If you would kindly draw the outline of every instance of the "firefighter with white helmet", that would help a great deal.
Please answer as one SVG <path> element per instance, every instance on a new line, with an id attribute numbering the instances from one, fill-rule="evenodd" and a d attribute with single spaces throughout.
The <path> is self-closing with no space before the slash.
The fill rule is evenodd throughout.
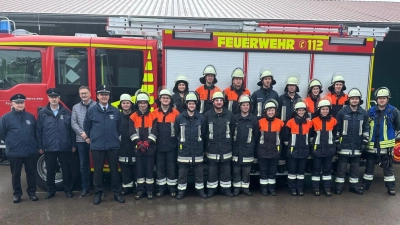
<path id="1" fill-rule="evenodd" d="M 200 103 L 199 106 L 199 112 L 203 114 L 209 110 L 212 109 L 212 96 L 217 92 L 221 92 L 221 89 L 215 85 L 217 82 L 217 72 L 214 66 L 212 65 L 208 65 L 204 68 L 203 72 L 203 76 L 199 79 L 200 81 L 203 85 L 199 86 L 196 90 L 197 95 L 198 93 Z"/>
<path id="2" fill-rule="evenodd" d="M 304 177 L 307 159 L 310 153 L 309 150 L 309 132 L 312 127 L 312 122 L 307 117 L 307 105 L 303 102 L 297 102 L 294 107 L 294 111 L 290 120 L 286 124 L 286 128 L 284 136 L 284 141 L 287 148 L 286 152 L 288 168 L 288 184 L 290 192 L 292 196 L 297 196 L 295 195 L 304 196 L 304 186 L 305 184 Z"/>
<path id="3" fill-rule="evenodd" d="M 173 90 L 174 94 L 172 96 L 172 103 L 175 108 L 180 112 L 184 111 L 183 107 L 185 103 L 184 100 L 185 96 L 189 91 L 189 85 L 187 76 L 183 74 L 181 74 L 177 76 Z"/>
<path id="4" fill-rule="evenodd" d="M 132 141 L 130 141 L 129 128 L 130 121 L 130 117 L 133 112 L 133 106 L 132 97 L 128 94 L 122 94 L 120 97 L 120 103 L 118 107 L 121 111 L 120 113 L 121 117 L 121 145 L 119 151 L 119 164 L 121 169 L 122 185 L 122 189 L 121 194 L 124 196 L 132 193 L 135 188 L 136 187 L 134 183 L 136 180 L 135 174 L 136 170 L 136 162 L 135 153 L 131 150 L 134 149 L 134 145 Z"/>
<path id="5" fill-rule="evenodd" d="M 156 176 L 157 190 L 157 197 L 163 197 L 168 188 L 171 197 L 175 197 L 176 195 L 177 176 L 176 171 L 176 166 L 177 150 L 178 145 L 175 133 L 174 125 L 176 118 L 179 114 L 179 111 L 173 107 L 171 99 L 172 98 L 170 90 L 163 89 L 159 92 L 158 97 L 159 107 L 153 111 L 155 115 L 157 123 L 157 128 L 156 157 L 156 170 L 157 178 Z"/>
<path id="6" fill-rule="evenodd" d="M 224 103 L 224 95 L 220 92 L 215 92 L 212 97 L 213 109 L 204 114 L 205 120 L 205 136 L 207 144 L 206 145 L 206 155 L 208 162 L 208 176 L 207 187 L 208 189 L 207 194 L 210 199 L 214 195 L 218 186 L 218 180 L 221 187 L 221 193 L 231 198 L 233 195 L 231 191 L 231 177 L 232 145 L 232 141 L 233 133 L 232 128 L 233 116 L 232 112 L 223 107 Z"/>
<path id="7" fill-rule="evenodd" d="M 301 97 L 297 94 L 299 91 L 300 78 L 299 74 L 295 73 L 289 73 L 286 81 L 286 85 L 284 91 L 285 93 L 278 97 L 278 102 L 279 106 L 278 107 L 278 116 L 285 123 L 291 118 L 292 114 L 295 110 L 294 106 L 299 102 L 303 102 L 302 101 Z M 286 164 L 286 145 L 282 145 L 283 149 L 281 157 L 278 163 L 278 172 L 282 174 L 285 170 Z M 286 129 L 285 127 L 282 129 Z"/>
<path id="8" fill-rule="evenodd" d="M 395 145 L 395 134 L 400 128 L 400 118 L 398 109 L 388 103 L 391 96 L 389 88 L 381 87 L 374 92 L 377 105 L 369 109 L 368 113 L 370 120 L 370 134 L 369 143 L 366 155 L 366 166 L 363 178 L 363 191 L 369 190 L 373 178 L 376 160 L 380 162 L 380 167 L 383 168 L 385 186 L 389 195 L 395 195 L 395 180 L 392 163 L 393 163 L 393 149 Z"/>
<path id="9" fill-rule="evenodd" d="M 259 127 L 260 135 L 259 142 L 257 145 L 257 155 L 260 173 L 260 180 L 261 192 L 263 196 L 267 196 L 269 194 L 275 196 L 276 194 L 275 189 L 277 168 L 278 164 L 278 160 L 280 159 L 282 149 L 281 147 L 281 143 L 279 139 L 279 134 L 281 130 L 284 125 L 283 121 L 276 117 L 278 105 L 277 101 L 271 99 L 266 102 L 264 109 L 264 113 L 263 117 L 259 121 Z"/>
<path id="10" fill-rule="evenodd" d="M 364 190 L 358 186 L 359 176 L 359 164 L 362 152 L 366 150 L 368 146 L 369 134 L 369 121 L 368 114 L 361 106 L 363 102 L 361 93 L 359 89 L 353 87 L 348 94 L 348 99 L 345 103 L 346 105 L 340 110 L 336 116 L 337 122 L 337 128 L 336 147 L 338 155 L 336 181 L 336 194 L 341 194 L 342 192 L 345 179 L 347 164 L 350 163 L 349 179 L 350 187 L 350 192 L 362 195 Z"/>
<path id="11" fill-rule="evenodd" d="M 244 80 L 245 76 L 244 72 L 242 68 L 239 67 L 234 69 L 231 75 L 232 81 L 232 85 L 224 90 L 225 98 L 225 107 L 229 110 L 233 112 L 233 114 L 236 114 L 240 112 L 240 110 L 238 106 L 238 101 L 240 97 L 244 94 L 246 95 L 250 95 L 250 91 L 246 88 L 244 86 Z"/>
<path id="12" fill-rule="evenodd" d="M 273 73 L 271 69 L 263 68 L 261 68 L 259 73 L 259 77 L 260 81 L 256 84 L 261 87 L 260 88 L 260 89 L 254 92 L 251 96 L 253 104 L 253 111 L 254 113 L 257 117 L 259 119 L 263 117 L 263 107 L 266 101 L 270 99 L 273 99 L 277 101 L 279 96 L 277 92 L 273 89 L 273 85 L 275 85 L 276 81 L 274 80 Z"/>
<path id="13" fill-rule="evenodd" d="M 238 196 L 241 191 L 247 196 L 251 196 L 252 194 L 249 189 L 250 181 L 250 174 L 251 166 L 254 160 L 254 153 L 255 141 L 258 136 L 259 131 L 258 126 L 258 122 L 257 118 L 251 111 L 252 104 L 250 96 L 246 95 L 242 95 L 239 99 L 238 105 L 239 113 L 235 114 L 233 118 L 233 124 L 232 128 L 234 131 L 232 152 L 233 156 L 232 160 L 233 162 L 233 192 L 234 196 Z"/>
<path id="14" fill-rule="evenodd" d="M 316 114 L 315 116 L 318 106 L 318 104 L 320 100 L 320 96 L 323 91 L 322 88 L 322 84 L 318 79 L 314 79 L 310 81 L 308 89 L 308 97 L 303 101 L 306 103 L 308 112 L 311 116 L 309 117 L 312 119 L 316 117 Z"/>
<path id="15" fill-rule="evenodd" d="M 204 199 L 208 198 L 204 191 L 203 161 L 204 152 L 203 145 L 203 139 L 202 132 L 205 125 L 206 127 L 204 116 L 195 109 L 198 102 L 198 95 L 194 92 L 190 92 L 186 95 L 185 100 L 184 111 L 177 117 L 174 125 L 177 139 L 178 137 L 179 147 L 177 160 L 179 165 L 178 190 L 177 199 L 181 199 L 184 198 L 187 186 L 187 181 L 188 173 L 191 167 L 193 168 L 195 183 L 195 188 L 197 193 L 200 198 Z"/>
<path id="16" fill-rule="evenodd" d="M 344 74 L 340 72 L 335 72 L 332 76 L 331 84 L 332 85 L 328 87 L 329 92 L 327 95 L 328 98 L 331 99 L 332 109 L 332 115 L 336 117 L 337 114 L 343 107 L 348 98 L 347 94 L 343 93 L 346 89 L 344 77 Z"/>
<path id="17" fill-rule="evenodd" d="M 146 195 L 149 200 L 153 199 L 154 181 L 154 157 L 156 149 L 157 131 L 157 124 L 156 115 L 152 112 L 150 112 L 150 98 L 147 93 L 139 91 L 136 96 L 136 106 L 137 110 L 130 116 L 130 123 L 129 132 L 131 141 L 133 142 L 135 147 L 136 162 L 137 192 L 135 198 L 137 201 Z"/>
<path id="18" fill-rule="evenodd" d="M 313 157 L 312 181 L 313 191 L 315 196 L 320 196 L 320 190 L 321 170 L 322 172 L 322 178 L 324 189 L 324 194 L 328 197 L 332 196 L 331 190 L 332 176 L 331 178 L 332 160 L 335 155 L 336 155 L 335 140 L 337 120 L 331 115 L 331 104 L 328 100 L 324 99 L 319 101 L 316 109 L 315 118 L 312 119 L 313 126 L 315 132 L 312 132 L 311 143 L 311 153 Z"/>

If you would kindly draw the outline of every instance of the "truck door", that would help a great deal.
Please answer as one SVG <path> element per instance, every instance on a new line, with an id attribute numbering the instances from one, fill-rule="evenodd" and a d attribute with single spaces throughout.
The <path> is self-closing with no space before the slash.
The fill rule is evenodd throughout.
<path id="1" fill-rule="evenodd" d="M 61 100 L 68 108 L 72 110 L 73 105 L 81 101 L 78 94 L 78 90 L 80 86 L 88 86 L 88 48 L 66 47 L 55 47 L 54 50 L 54 55 L 55 87 L 59 89 L 61 93 Z"/>
<path id="2" fill-rule="evenodd" d="M 46 48 L 13 47 L 1 47 L 0 50 L 0 117 L 11 110 L 11 104 L 9 100 L 12 95 L 19 93 L 26 95 L 26 110 L 32 113 L 36 116 L 37 114 L 37 108 L 42 105 L 45 100 L 46 82 L 47 78 L 42 76 L 43 68 L 46 68 L 46 63 L 41 59 L 46 57 Z"/>
<path id="3" fill-rule="evenodd" d="M 143 52 L 139 50 L 108 49 L 106 48 L 95 49 L 95 64 L 96 86 L 103 85 L 108 85 L 111 89 L 110 101 L 116 107 L 119 103 L 120 95 L 126 93 L 134 96 L 136 91 L 141 88 L 143 81 L 143 73 L 144 69 L 143 56 Z"/>

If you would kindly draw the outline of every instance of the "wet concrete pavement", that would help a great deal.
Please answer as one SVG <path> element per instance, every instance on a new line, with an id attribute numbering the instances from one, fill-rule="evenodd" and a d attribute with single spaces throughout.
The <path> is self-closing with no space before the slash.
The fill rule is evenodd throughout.
<path id="1" fill-rule="evenodd" d="M 377 166 L 374 181 L 370 190 L 362 196 L 348 192 L 348 183 L 342 195 L 334 195 L 330 198 L 324 196 L 316 197 L 312 195 L 310 181 L 308 181 L 304 197 L 293 197 L 289 195 L 287 187 L 283 185 L 277 189 L 277 196 L 262 196 L 255 184 L 256 179 L 252 179 L 252 186 L 253 196 L 249 197 L 242 195 L 238 197 L 230 198 L 218 195 L 210 199 L 202 200 L 195 195 L 193 182 L 187 188 L 191 190 L 183 200 L 176 200 L 167 196 L 150 201 L 146 199 L 136 201 L 133 195 L 125 196 L 126 204 L 119 204 L 113 200 L 113 195 L 109 188 L 101 204 L 96 206 L 92 204 L 93 194 L 84 199 L 78 199 L 79 192 L 74 192 L 75 196 L 68 200 L 63 192 L 58 192 L 56 196 L 48 201 L 44 199 L 45 191 L 38 189 L 39 202 L 29 202 L 26 192 L 22 197 L 22 202 L 18 204 L 12 204 L 11 174 L 8 166 L 1 165 L 0 170 L 0 224 L 211 224 L 331 224 L 400 224 L 399 210 L 400 206 L 400 188 L 396 187 L 397 195 L 393 197 L 388 195 L 384 186 L 382 170 Z M 396 180 L 400 179 L 400 165 L 395 165 Z M 24 176 L 22 180 L 23 190 L 26 190 L 26 181 Z"/>

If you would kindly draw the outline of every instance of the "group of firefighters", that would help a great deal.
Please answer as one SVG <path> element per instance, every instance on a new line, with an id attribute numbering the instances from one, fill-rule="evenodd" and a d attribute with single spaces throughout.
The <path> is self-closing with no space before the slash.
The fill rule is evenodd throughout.
<path id="1" fill-rule="evenodd" d="M 54 198 L 56 191 L 54 175 L 57 158 L 61 165 L 64 190 L 68 198 L 72 198 L 71 152 L 79 151 L 82 192 L 80 198 L 89 196 L 89 151 L 91 151 L 94 168 L 93 182 L 95 191 L 94 204 L 100 204 L 103 191 L 103 170 L 105 158 L 109 166 L 114 200 L 121 203 L 126 202 L 122 196 L 136 192 L 135 199 L 146 197 L 152 200 L 156 181 L 156 196 L 161 197 L 168 193 L 174 198 L 182 199 L 185 195 L 189 170 L 193 170 L 196 190 L 199 197 L 204 199 L 213 197 L 219 184 L 221 193 L 229 197 L 236 196 L 242 193 L 250 197 L 250 174 L 255 161 L 259 165 L 261 193 L 265 196 L 270 195 L 275 196 L 276 174 L 288 170 L 288 185 L 291 196 L 304 196 L 306 168 L 310 168 L 314 196 L 320 196 L 320 180 L 322 175 L 323 193 L 330 198 L 333 191 L 337 194 L 342 194 L 348 162 L 350 166 L 349 177 L 350 191 L 361 195 L 371 186 L 376 162 L 383 168 L 385 185 L 389 195 L 395 195 L 395 180 L 392 164 L 392 153 L 395 142 L 396 131 L 400 129 L 400 117 L 397 109 L 389 104 L 390 92 L 385 86 L 374 91 L 377 104 L 367 111 L 361 107 L 363 103 L 361 90 L 354 88 L 345 94 L 346 87 L 343 73 L 334 73 L 327 97 L 321 98 L 323 87 L 318 79 L 310 80 L 307 99 L 302 100 L 298 93 L 299 77 L 291 76 L 287 79 L 284 94 L 280 95 L 272 88 L 276 83 L 270 70 L 262 69 L 259 74 L 258 90 L 252 94 L 244 85 L 245 73 L 240 67 L 232 72 L 232 85 L 223 91 L 216 86 L 217 74 L 214 66 L 207 65 L 200 80 L 203 85 L 190 93 L 188 79 L 183 74 L 177 77 L 172 93 L 166 89 L 159 90 L 157 102 L 158 108 L 151 112 L 150 99 L 148 93 L 137 91 L 135 105 L 130 94 L 121 94 L 119 109 L 109 104 L 110 90 L 105 84 L 96 88 L 97 103 L 91 99 L 89 87 L 83 86 L 78 90 L 82 101 L 74 106 L 71 113 L 60 104 L 60 91 L 54 87 L 47 90 L 49 104 L 39 111 L 38 120 L 25 110 L 25 96 L 19 93 L 11 97 L 13 109 L 0 119 L 0 139 L 5 141 L 12 174 L 12 182 L 14 193 L 14 203 L 20 202 L 22 193 L 20 179 L 22 165 L 25 165 L 28 185 L 27 192 L 30 200 L 36 201 L 35 164 L 35 153 L 44 154 L 47 167 L 47 192 L 45 199 Z M 359 183 L 359 165 L 362 153 L 367 161 L 361 186 Z M 203 161 L 206 157 L 208 166 L 206 191 L 204 186 Z M 336 170 L 335 188 L 332 192 L 332 170 Z M 122 187 L 118 170 L 118 164 L 121 169 Z M 337 155 L 336 168 L 332 168 L 333 162 Z M 156 177 L 154 180 L 154 166 L 156 162 Z"/>

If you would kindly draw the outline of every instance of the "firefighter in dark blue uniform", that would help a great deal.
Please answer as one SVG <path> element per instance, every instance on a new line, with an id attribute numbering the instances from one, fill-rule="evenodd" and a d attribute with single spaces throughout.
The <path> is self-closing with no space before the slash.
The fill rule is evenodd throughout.
<path id="1" fill-rule="evenodd" d="M 50 88 L 46 91 L 49 101 L 48 105 L 39 111 L 37 125 L 37 141 L 40 154 L 44 154 L 44 158 L 46 163 L 47 175 L 46 173 L 47 187 L 47 194 L 44 199 L 49 199 L 55 196 L 57 189 L 55 183 L 55 173 L 57 162 L 59 162 L 61 167 L 64 191 L 69 199 L 73 197 L 72 190 L 71 160 L 72 154 L 76 149 L 73 145 L 75 136 L 71 126 L 71 112 L 66 109 L 60 104 L 60 91 L 56 88 Z"/>
<path id="2" fill-rule="evenodd" d="M 3 116 L 0 121 L 0 140 L 4 140 L 6 145 L 6 152 L 10 165 L 12 176 L 13 195 L 14 195 L 13 203 L 19 203 L 21 200 L 22 192 L 20 179 L 22 167 L 24 165 L 28 184 L 27 191 L 30 200 L 37 201 L 36 192 L 36 179 L 35 175 L 36 167 L 35 153 L 39 150 L 36 141 L 36 127 L 37 125 L 36 120 L 32 114 L 25 111 L 25 96 L 21 94 L 16 94 L 10 98 L 12 105 L 12 111 Z"/>
<path id="3" fill-rule="evenodd" d="M 95 196 L 93 202 L 96 205 L 101 203 L 101 197 L 104 191 L 103 182 L 103 168 L 105 159 L 107 158 L 108 163 L 111 175 L 111 182 L 112 190 L 114 193 L 114 200 L 120 203 L 124 203 L 125 201 L 121 195 L 121 185 L 118 170 L 118 165 L 120 144 L 121 124 L 121 116 L 119 110 L 108 103 L 110 96 L 110 89 L 105 85 L 100 85 L 96 90 L 97 96 L 99 102 L 88 109 L 84 122 L 84 131 L 89 138 L 94 166 L 94 172 L 93 181 L 95 189 Z"/>

